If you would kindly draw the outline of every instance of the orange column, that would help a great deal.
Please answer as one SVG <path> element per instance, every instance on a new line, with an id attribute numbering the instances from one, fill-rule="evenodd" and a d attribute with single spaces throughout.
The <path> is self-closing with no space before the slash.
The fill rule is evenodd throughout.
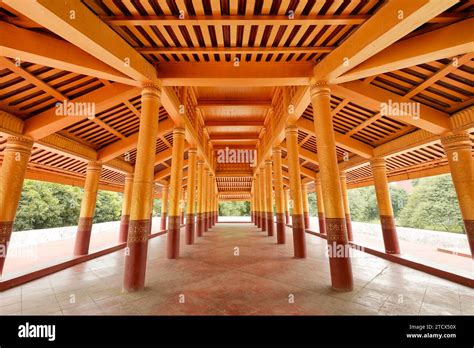
<path id="1" fill-rule="evenodd" d="M 209 227 L 208 224 L 208 209 L 209 191 L 208 193 L 209 187 L 209 178 L 210 172 L 209 174 L 210 169 L 206 167 L 204 171 L 203 182 L 203 187 L 204 191 L 203 198 L 203 219 L 204 225 L 203 223 L 204 228 L 203 232 L 207 232 Z"/>
<path id="2" fill-rule="evenodd" d="M 290 219 L 289 202 L 289 189 L 284 189 L 284 200 L 285 218 L 285 223 L 288 224 L 290 223 Z"/>
<path id="3" fill-rule="evenodd" d="M 343 170 L 340 174 L 341 187 L 341 191 L 344 209 L 345 215 L 347 233 L 348 239 L 349 241 L 353 241 L 353 234 L 351 221 L 350 208 L 347 191 L 347 183 L 346 174 Z"/>
<path id="4" fill-rule="evenodd" d="M 298 129 L 296 125 L 290 125 L 285 128 L 287 146 L 288 168 L 290 183 L 291 197 L 293 201 L 292 216 L 293 243 L 294 245 L 294 256 L 297 258 L 306 258 L 306 247 L 304 223 L 303 210 L 301 183 L 299 158 L 298 141 Z"/>
<path id="5" fill-rule="evenodd" d="M 33 141 L 29 138 L 16 136 L 9 136 L 7 140 L 6 146 L 3 153 L 3 162 L 0 168 L 0 275 L 2 275 L 8 247 L 12 231 L 17 209 L 20 199 L 24 180 L 28 163 L 33 145 Z"/>
<path id="6" fill-rule="evenodd" d="M 309 205 L 308 200 L 308 195 L 307 184 L 303 184 L 302 187 L 302 193 L 303 207 L 303 211 L 304 219 L 305 229 L 309 229 L 310 227 Z"/>
<path id="7" fill-rule="evenodd" d="M 397 233 L 394 220 L 394 216 L 386 173 L 385 159 L 381 158 L 374 158 L 371 162 L 371 167 L 373 176 L 376 195 L 379 214 L 381 222 L 384 244 L 386 253 L 393 254 L 399 254 L 400 251 Z"/>
<path id="8" fill-rule="evenodd" d="M 188 190 L 186 212 L 186 226 L 185 230 L 186 240 L 186 244 L 194 244 L 195 216 L 195 205 L 196 189 L 197 155 L 197 149 L 193 148 L 188 150 L 188 159 L 189 163 L 188 174 L 188 180 L 187 184 Z"/>
<path id="9" fill-rule="evenodd" d="M 88 163 L 87 168 L 83 197 L 82 198 L 80 215 L 74 248 L 74 255 L 78 256 L 81 255 L 87 255 L 89 252 L 90 241 L 93 222 L 93 218 L 95 213 L 96 203 L 102 166 L 103 165 L 99 162 L 92 161 Z"/>
<path id="10" fill-rule="evenodd" d="M 210 204 L 211 204 L 211 227 L 213 227 L 215 223 L 215 180 L 213 176 L 212 179 L 212 189 L 211 193 L 212 193 Z"/>
<path id="11" fill-rule="evenodd" d="M 260 177 L 260 188 L 261 198 L 260 202 L 261 206 L 261 227 L 262 231 L 266 231 L 267 229 L 267 211 L 266 202 L 267 204 L 266 195 L 267 193 L 265 185 L 265 168 L 263 167 L 259 169 Z"/>
<path id="12" fill-rule="evenodd" d="M 127 292 L 142 290 L 144 288 L 146 267 L 148 240 L 150 217 L 150 206 L 149 202 L 154 178 L 153 172 L 155 155 L 156 139 L 158 128 L 158 116 L 159 114 L 161 87 L 151 84 L 146 84 L 142 90 L 141 103 L 141 112 L 133 186 L 132 193 L 132 200 L 127 247 L 127 251 L 125 254 L 124 275 L 123 290 Z"/>
<path id="13" fill-rule="evenodd" d="M 254 185 L 255 195 L 256 213 L 256 224 L 258 228 L 261 228 L 261 216 L 260 197 L 260 181 L 259 177 L 260 177 L 258 169 L 257 168 L 254 178 Z"/>
<path id="14" fill-rule="evenodd" d="M 155 191 L 155 185 L 152 181 L 150 193 L 151 194 L 150 201 L 150 215 L 149 232 L 147 233 L 151 234 L 152 232 L 153 214 L 154 203 Z"/>
<path id="15" fill-rule="evenodd" d="M 180 207 L 180 224 L 182 225 L 184 224 L 186 207 L 186 197 L 187 193 L 183 188 L 182 191 L 182 198 L 179 205 Z"/>
<path id="16" fill-rule="evenodd" d="M 330 104 L 330 90 L 325 82 L 319 82 L 312 85 L 310 90 L 318 152 L 320 175 L 322 186 L 324 206 L 326 215 L 326 226 L 332 288 L 337 290 L 350 291 L 353 289 L 353 280 L 351 263 L 349 253 L 349 248 L 341 192 L 340 181 L 338 176 L 339 170 L 337 160 L 336 148 Z M 338 252 L 342 249 L 343 252 Z"/>
<path id="17" fill-rule="evenodd" d="M 214 209 L 215 215 L 214 224 L 217 224 L 218 222 L 218 191 L 217 180 L 216 178 L 215 185 L 214 202 Z"/>
<path id="18" fill-rule="evenodd" d="M 197 214 L 196 233 L 199 237 L 203 235 L 204 229 L 203 205 L 204 203 L 204 163 L 202 160 L 198 160 L 197 165 L 197 198 L 196 196 L 197 204 Z"/>
<path id="19" fill-rule="evenodd" d="M 119 237 L 119 243 L 126 243 L 127 241 L 129 224 L 130 216 L 131 203 L 133 184 L 133 174 L 127 174 L 125 178 L 124 189 L 123 194 L 122 211 L 120 228 Z"/>
<path id="20" fill-rule="evenodd" d="M 265 160 L 265 173 L 266 205 L 266 218 L 267 236 L 273 236 L 274 234 L 273 204 L 273 200 L 272 196 L 273 196 L 272 164 L 273 164 L 271 160 Z"/>
<path id="21" fill-rule="evenodd" d="M 283 190 L 283 180 L 282 167 L 281 148 L 278 147 L 273 149 L 272 153 L 273 157 L 273 168 L 274 180 L 275 202 L 276 215 L 277 237 L 277 244 L 285 244 L 285 233 L 286 229 L 285 225 L 284 208 L 285 201 L 284 197 L 285 193 Z"/>
<path id="22" fill-rule="evenodd" d="M 470 248 L 472 257 L 474 257 L 474 164 L 472 156 L 472 144 L 468 133 L 463 132 L 444 137 L 441 140 L 447 155 L 449 165 L 453 182 L 456 192 Z"/>
<path id="23" fill-rule="evenodd" d="M 169 186 L 166 182 L 162 188 L 162 192 L 161 196 L 162 198 L 161 210 L 161 214 L 160 229 L 162 230 L 166 230 L 167 228 L 167 220 L 168 200 L 169 190 Z"/>
<path id="24" fill-rule="evenodd" d="M 217 224 L 218 222 L 218 203 L 217 205 L 218 197 L 218 193 L 217 178 L 215 181 L 214 204 L 214 224 Z"/>
<path id="25" fill-rule="evenodd" d="M 213 205 L 214 193 L 215 190 L 214 189 L 215 186 L 214 181 L 214 176 L 211 172 L 210 177 L 210 187 L 209 194 L 210 192 L 209 207 L 209 228 L 212 228 L 213 226 L 213 213 L 214 209 Z"/>
<path id="26" fill-rule="evenodd" d="M 320 178 L 319 173 L 315 179 L 315 187 L 317 203 L 318 216 L 319 226 L 319 232 L 322 234 L 326 234 L 326 226 L 325 219 L 324 206 L 321 182 Z"/>
<path id="27" fill-rule="evenodd" d="M 251 221 L 253 224 L 254 220 L 254 192 L 253 181 L 253 177 L 252 179 L 252 183 L 250 195 L 250 209 Z"/>
<path id="28" fill-rule="evenodd" d="M 168 259 L 174 259 L 179 257 L 180 231 L 180 203 L 182 192 L 183 165 L 184 159 L 185 132 L 184 128 L 173 128 L 172 163 L 170 181 L 170 199 L 168 228 L 167 241 L 167 255 Z"/>

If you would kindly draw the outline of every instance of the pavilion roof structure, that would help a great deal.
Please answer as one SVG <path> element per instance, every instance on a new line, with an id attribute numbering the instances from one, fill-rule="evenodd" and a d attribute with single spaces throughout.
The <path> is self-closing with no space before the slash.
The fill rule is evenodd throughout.
<path id="1" fill-rule="evenodd" d="M 102 189 L 122 191 L 126 174 L 134 171 L 141 106 L 140 87 L 154 73 L 163 86 L 155 153 L 155 181 L 160 186 L 170 181 L 174 125 L 186 127 L 186 149 L 184 161 L 184 186 L 187 179 L 187 149 L 195 147 L 215 173 L 220 200 L 249 200 L 254 167 L 249 165 L 216 163 L 214 152 L 225 147 L 257 149 L 259 163 L 267 157 L 273 146 L 282 146 L 284 186 L 289 185 L 284 127 L 288 122 L 297 124 L 302 181 L 311 184 L 319 170 L 317 142 L 308 82 L 316 74 L 320 74 L 331 84 L 331 105 L 339 166 L 346 171 L 349 188 L 371 184 L 370 159 L 378 155 L 386 158 L 389 182 L 449 172 L 446 156 L 440 141 L 442 135 L 455 129 L 468 130 L 474 140 L 474 34 L 473 1 L 448 0 L 445 7 L 429 0 L 399 1 L 399 8 L 406 15 L 397 22 L 384 21 L 383 12 L 392 10 L 393 3 L 381 0 L 344 1 L 340 0 L 311 1 L 301 0 L 248 1 L 182 0 L 161 1 L 101 0 L 66 1 L 78 20 L 68 19 L 63 2 L 48 0 L 25 1 L 3 0 L 0 4 L 0 159 L 8 135 L 27 135 L 35 140 L 26 178 L 76 185 L 83 185 L 88 161 L 97 160 L 104 163 L 100 181 Z M 95 117 L 60 117 L 55 114 L 56 102 L 95 103 Z M 382 114 L 381 105 L 387 101 L 420 103 L 420 117 L 404 117 Z M 375 30 L 377 26 L 387 26 L 382 33 Z"/>

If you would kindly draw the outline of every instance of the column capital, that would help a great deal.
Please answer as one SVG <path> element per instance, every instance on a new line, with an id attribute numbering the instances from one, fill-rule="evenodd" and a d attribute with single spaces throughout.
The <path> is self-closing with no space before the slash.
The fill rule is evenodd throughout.
<path id="1" fill-rule="evenodd" d="M 185 129 L 181 127 L 174 127 L 173 130 L 173 135 L 180 135 L 184 136 L 185 134 Z"/>
<path id="2" fill-rule="evenodd" d="M 372 168 L 384 168 L 385 170 L 386 164 L 385 158 L 381 157 L 375 157 L 377 158 L 373 158 L 370 160 L 370 164 Z"/>
<path id="3" fill-rule="evenodd" d="M 133 180 L 134 176 L 134 173 L 127 173 L 125 177 L 126 182 L 128 180 Z"/>
<path id="4" fill-rule="evenodd" d="M 191 154 L 197 154 L 197 149 L 195 148 L 190 148 L 189 150 L 188 148 L 188 153 Z"/>
<path id="5" fill-rule="evenodd" d="M 272 165 L 273 163 L 273 161 L 269 159 L 268 159 L 266 160 L 265 161 L 265 165 Z"/>
<path id="6" fill-rule="evenodd" d="M 25 153 L 30 154 L 34 143 L 33 139 L 29 138 L 30 137 L 18 136 L 9 136 L 7 139 L 6 147 L 5 151 L 12 151 Z"/>
<path id="7" fill-rule="evenodd" d="M 310 84 L 310 94 L 311 98 L 318 96 L 323 96 L 325 95 L 330 97 L 331 91 L 327 81 L 321 80 L 317 81 L 311 81 Z"/>
<path id="8" fill-rule="evenodd" d="M 298 130 L 298 127 L 294 124 L 289 124 L 291 125 L 287 125 L 285 129 L 285 133 L 289 133 L 296 132 L 297 134 Z"/>
<path id="9" fill-rule="evenodd" d="M 147 82 L 142 84 L 142 89 L 141 93 L 142 97 L 157 98 L 161 98 L 161 86 L 158 84 L 150 82 Z"/>
<path id="10" fill-rule="evenodd" d="M 259 167 L 259 169 L 262 173 L 265 169 L 263 165 L 260 169 Z"/>
<path id="11" fill-rule="evenodd" d="M 282 148 L 280 147 L 275 147 L 272 149 L 272 153 L 279 154 L 283 153 L 282 152 Z"/>
<path id="12" fill-rule="evenodd" d="M 445 150 L 455 151 L 456 150 L 466 149 L 471 149 L 471 141 L 470 137 L 468 133 L 462 132 L 464 133 L 459 133 L 448 135 L 446 136 L 441 138 L 441 142 Z"/>
<path id="13" fill-rule="evenodd" d="M 87 171 L 101 171 L 102 167 L 102 162 L 98 161 L 89 161 L 87 165 Z"/>

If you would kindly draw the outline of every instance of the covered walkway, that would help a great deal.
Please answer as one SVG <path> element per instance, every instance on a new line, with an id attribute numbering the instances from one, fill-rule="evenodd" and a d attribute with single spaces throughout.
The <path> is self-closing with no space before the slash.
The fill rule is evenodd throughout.
<path id="1" fill-rule="evenodd" d="M 474 257 L 474 132 L 472 0 L 358 1 L 246 1 L 212 0 L 208 1 L 82 0 L 1 0 L 0 12 L 0 282 L 5 278 L 4 270 L 25 179 L 40 180 L 84 188 L 73 246 L 69 246 L 70 268 L 28 283 L 29 278 L 0 294 L 4 313 L 91 313 L 222 314 L 473 313 L 471 296 L 464 287 L 387 261 L 409 256 L 411 250 L 399 242 L 389 182 L 450 173 L 470 255 Z M 380 225 L 378 258 L 365 253 L 345 254 L 359 239 L 352 225 L 348 190 L 373 184 Z M 93 253 L 92 231 L 99 189 L 123 193 L 120 227 L 115 228 L 117 244 L 107 255 Z M 249 201 L 251 223 L 216 225 L 220 201 Z M 316 194 L 319 237 L 309 235 L 309 191 Z M 162 200 L 159 230 L 167 236 L 151 235 L 154 200 Z"/>
<path id="2" fill-rule="evenodd" d="M 308 257 L 304 259 L 294 259 L 292 242 L 279 246 L 274 238 L 269 238 L 253 225 L 244 223 L 218 223 L 192 246 L 184 249 L 179 260 L 166 259 L 166 237 L 160 237 L 150 240 L 147 267 L 146 286 L 144 291 L 126 294 L 121 292 L 124 250 L 119 251 L 76 266 L 13 289 L 0 293 L 0 314 L 91 314 L 228 315 L 281 315 L 414 314 L 472 314 L 474 307 L 472 289 L 392 263 L 359 251 L 354 251 L 352 258 L 354 273 L 354 291 L 340 293 L 331 291 L 325 240 L 311 236 L 307 237 Z M 291 241 L 291 230 L 287 228 L 287 238 Z"/>

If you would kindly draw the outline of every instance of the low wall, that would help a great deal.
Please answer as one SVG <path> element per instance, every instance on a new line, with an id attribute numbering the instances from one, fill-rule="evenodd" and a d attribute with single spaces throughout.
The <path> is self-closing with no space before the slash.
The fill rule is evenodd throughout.
<path id="1" fill-rule="evenodd" d="M 13 233 L 10 242 L 9 247 L 13 248 L 28 245 L 35 245 L 55 241 L 75 238 L 77 230 L 77 226 L 69 226 L 63 227 L 22 231 L 17 231 Z M 120 221 L 112 221 L 110 222 L 106 222 L 94 224 L 93 223 L 92 234 L 96 234 L 112 230 L 119 231 Z M 153 224 L 159 223 L 160 217 L 153 217 Z"/>

